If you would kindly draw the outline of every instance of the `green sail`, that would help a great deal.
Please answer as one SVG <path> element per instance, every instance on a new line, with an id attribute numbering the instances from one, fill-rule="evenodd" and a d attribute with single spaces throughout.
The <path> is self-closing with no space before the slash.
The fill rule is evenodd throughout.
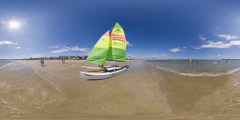
<path id="1" fill-rule="evenodd" d="M 116 22 L 112 28 L 110 35 L 109 49 L 107 55 L 107 60 L 120 61 L 125 61 L 126 51 L 126 40 L 124 32 L 121 26 Z"/>
<path id="2" fill-rule="evenodd" d="M 86 61 L 92 63 L 100 65 L 103 65 L 105 63 L 109 47 L 109 31 L 107 31 L 98 41 L 92 50 L 88 57 Z"/>

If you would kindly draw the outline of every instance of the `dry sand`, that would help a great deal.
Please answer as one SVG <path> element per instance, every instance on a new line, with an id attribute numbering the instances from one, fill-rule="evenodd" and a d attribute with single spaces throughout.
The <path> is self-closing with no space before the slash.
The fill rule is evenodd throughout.
<path id="1" fill-rule="evenodd" d="M 128 70 L 124 73 L 114 77 L 102 80 L 88 80 L 84 78 L 80 75 L 79 71 L 84 71 L 81 66 L 97 66 L 83 61 L 67 60 L 65 64 L 62 64 L 61 60 L 45 60 L 44 67 L 41 67 L 38 60 L 32 60 L 30 61 L 24 61 L 24 63 L 30 66 L 36 70 L 42 81 L 45 81 L 45 88 L 51 91 L 51 96 L 61 96 L 61 100 L 52 103 L 47 106 L 42 110 L 36 112 L 31 115 L 25 117 L 36 118 L 97 118 L 126 118 L 130 119 L 143 118 L 154 118 L 155 115 L 160 116 L 158 115 L 164 116 L 169 113 L 169 107 L 166 99 L 162 94 L 159 89 L 160 89 L 148 65 L 141 62 L 131 61 L 123 62 L 123 65 L 129 65 Z M 105 65 L 110 65 L 113 63 L 108 61 Z M 121 65 L 121 62 L 116 64 Z"/>

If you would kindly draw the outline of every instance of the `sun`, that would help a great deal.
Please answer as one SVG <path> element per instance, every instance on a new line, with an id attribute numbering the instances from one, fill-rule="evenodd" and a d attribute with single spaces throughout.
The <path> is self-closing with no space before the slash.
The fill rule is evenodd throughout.
<path id="1" fill-rule="evenodd" d="M 9 23 L 9 27 L 12 29 L 18 29 L 20 27 L 20 23 L 16 21 L 10 21 Z"/>

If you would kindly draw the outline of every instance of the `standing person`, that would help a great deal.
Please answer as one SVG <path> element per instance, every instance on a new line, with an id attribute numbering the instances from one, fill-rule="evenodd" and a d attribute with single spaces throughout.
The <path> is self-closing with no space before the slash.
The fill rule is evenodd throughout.
<path id="1" fill-rule="evenodd" d="M 62 62 L 63 64 L 63 60 L 62 58 Z"/>
<path id="2" fill-rule="evenodd" d="M 44 65 L 44 59 L 42 59 L 41 64 L 42 68 Z"/>
<path id="3" fill-rule="evenodd" d="M 42 59 L 40 59 L 41 67 L 42 65 Z"/>

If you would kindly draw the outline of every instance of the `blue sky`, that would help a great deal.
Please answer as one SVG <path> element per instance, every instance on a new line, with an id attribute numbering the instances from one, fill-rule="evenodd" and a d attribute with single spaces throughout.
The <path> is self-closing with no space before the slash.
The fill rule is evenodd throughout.
<path id="1" fill-rule="evenodd" d="M 205 59 L 240 58 L 240 1 L 226 0 L 227 1 L 213 0 L 146 0 L 63 0 L 1 0 L 0 3 L 0 59 L 15 58 L 44 57 L 58 56 L 62 55 L 81 56 L 88 55 L 91 50 L 100 37 L 117 22 L 123 27 L 128 42 L 127 51 L 127 57 L 134 58 L 163 59 Z"/>

